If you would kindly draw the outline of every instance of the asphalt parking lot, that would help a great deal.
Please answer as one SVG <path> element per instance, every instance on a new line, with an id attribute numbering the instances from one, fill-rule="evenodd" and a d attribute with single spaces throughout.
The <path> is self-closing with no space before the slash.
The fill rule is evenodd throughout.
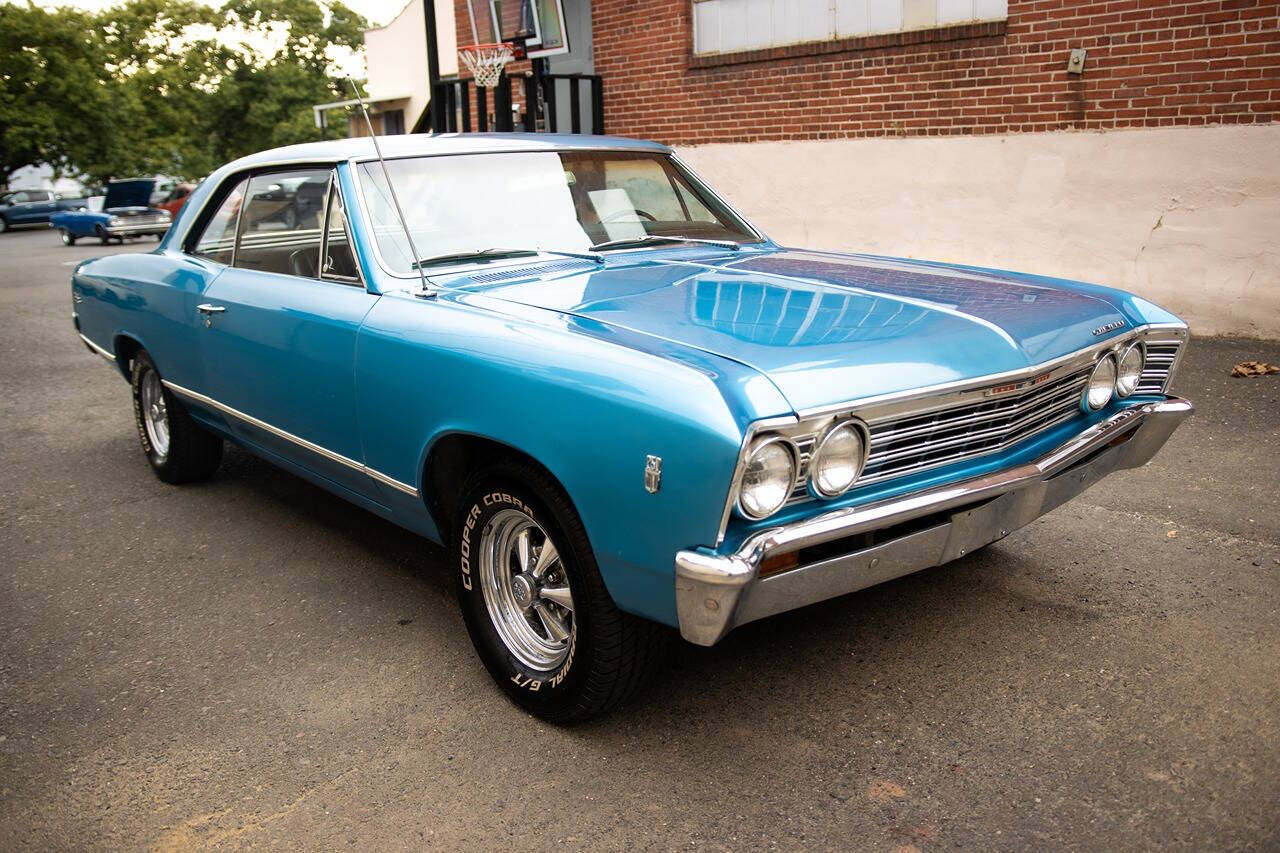
<path id="1" fill-rule="evenodd" d="M 853 848 L 869 850 L 1227 848 L 1277 849 L 1280 839 L 1280 378 L 1230 379 L 1230 366 L 1247 358 L 1280 363 L 1280 344 L 1195 339 L 1174 388 L 1198 408 L 1150 467 L 1117 475 L 1005 541 L 953 564 L 741 629 L 712 650 L 680 646 L 665 676 L 637 702 L 602 720 L 565 731 L 541 723 L 507 704 L 472 653 L 438 548 L 237 450 L 214 480 L 196 487 L 170 488 L 152 477 L 138 446 L 125 382 L 73 334 L 68 280 L 72 263 L 105 251 L 148 251 L 155 245 L 63 247 L 51 231 L 0 234 L 0 848 L 188 848 L 193 846 L 344 848 Z"/>

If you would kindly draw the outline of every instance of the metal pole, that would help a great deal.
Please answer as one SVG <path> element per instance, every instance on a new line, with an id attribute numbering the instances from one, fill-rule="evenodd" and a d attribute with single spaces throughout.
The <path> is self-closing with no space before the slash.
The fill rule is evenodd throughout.
<path id="1" fill-rule="evenodd" d="M 440 78 L 435 0 L 422 0 L 424 16 L 427 54 L 427 89 L 431 119 L 431 130 L 438 132 L 443 125 L 445 105 L 441 104 L 436 96 L 436 88 Z"/>

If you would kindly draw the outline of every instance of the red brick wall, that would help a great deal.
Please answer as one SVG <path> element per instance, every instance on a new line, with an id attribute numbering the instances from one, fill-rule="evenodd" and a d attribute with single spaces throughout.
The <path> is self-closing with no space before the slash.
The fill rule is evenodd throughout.
<path id="1" fill-rule="evenodd" d="M 595 70 L 604 77 L 606 125 L 611 134 L 654 138 L 671 144 L 898 135 L 932 135 L 1270 122 L 1280 120 L 1280 2 L 1263 0 L 1213 0 L 1209 2 L 1010 0 L 1008 22 L 988 23 L 716 56 L 693 56 L 691 0 L 593 0 Z M 1088 49 L 1084 75 L 1069 75 L 1065 69 L 1071 48 Z"/>

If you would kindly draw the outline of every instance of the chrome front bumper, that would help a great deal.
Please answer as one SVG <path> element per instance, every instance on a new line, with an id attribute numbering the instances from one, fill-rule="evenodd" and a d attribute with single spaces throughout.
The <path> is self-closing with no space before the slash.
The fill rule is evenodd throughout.
<path id="1" fill-rule="evenodd" d="M 164 221 L 154 221 L 136 224 L 129 223 L 118 225 L 107 225 L 104 229 L 107 236 L 112 237 L 158 235 L 166 234 L 172 222 Z"/>
<path id="2" fill-rule="evenodd" d="M 952 560 L 1005 536 L 1069 500 L 1111 472 L 1145 465 L 1163 445 L 1180 422 L 1192 413 L 1191 402 L 1170 396 L 1163 401 L 1136 405 L 1099 422 L 1037 460 L 969 480 L 871 504 L 838 510 L 751 535 L 733 553 L 719 554 L 706 550 L 680 550 L 675 561 L 677 611 L 681 633 L 689 642 L 710 647 L 737 625 L 848 593 Z M 830 556 L 823 548 L 807 563 L 804 550 L 904 524 L 904 531 L 876 544 L 851 542 L 849 551 Z M 759 567 L 766 558 L 797 552 L 799 566 L 760 578 Z"/>

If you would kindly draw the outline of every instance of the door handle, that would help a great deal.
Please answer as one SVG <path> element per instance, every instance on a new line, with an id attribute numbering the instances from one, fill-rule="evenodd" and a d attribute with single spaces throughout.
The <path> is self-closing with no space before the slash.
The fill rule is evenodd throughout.
<path id="1" fill-rule="evenodd" d="M 225 307 L 206 303 L 197 306 L 197 311 L 204 314 L 209 315 L 217 313 L 223 313 L 226 311 Z"/>

